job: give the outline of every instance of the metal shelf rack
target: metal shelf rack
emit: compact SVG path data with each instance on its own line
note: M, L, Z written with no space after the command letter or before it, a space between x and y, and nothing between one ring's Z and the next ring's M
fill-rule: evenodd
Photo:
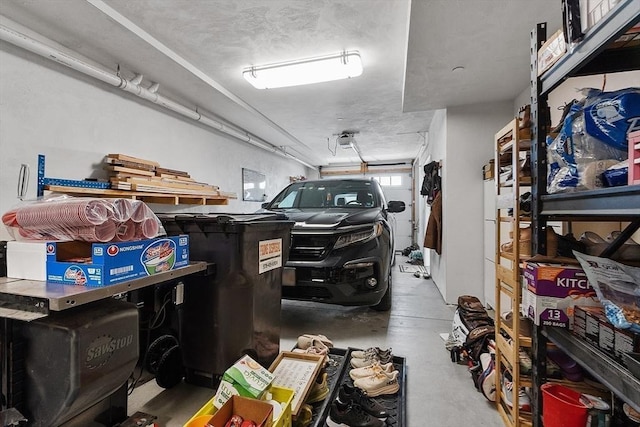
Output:
M547 167L545 138L548 133L548 94L567 78L582 75L590 75L640 69L640 46L615 46L617 39L640 22L640 3L636 0L621 0L611 11L586 33L582 41L578 43L543 75L538 77L537 52L546 40L547 32L546 24L539 24L532 30L530 52L531 60L532 176L532 229L533 253L546 253L546 239L543 231L549 219L576 220L609 220L630 221L630 225L622 232L622 236L614 241L600 256L612 255L630 235L640 227L640 185L589 191L578 193L546 195L546 175ZM534 427L542 426L540 385L545 381L547 338L572 356L589 371L607 385L621 398L636 408L640 400L638 380L631 377L628 372L564 331L533 326L532 347L534 359L532 374L532 410Z

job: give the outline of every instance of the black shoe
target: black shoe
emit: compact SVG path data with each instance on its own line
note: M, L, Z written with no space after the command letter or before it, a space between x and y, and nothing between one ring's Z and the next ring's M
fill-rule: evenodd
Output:
M358 405L366 412L376 418L385 419L389 416L386 408L371 398L365 395L359 388L353 387L347 384L344 384L339 388L338 399L341 403L348 403L350 400Z
M326 422L329 427L384 427L384 422L368 414L358 405L353 402L346 403L344 404L337 400L334 400L331 405L329 417L327 418Z

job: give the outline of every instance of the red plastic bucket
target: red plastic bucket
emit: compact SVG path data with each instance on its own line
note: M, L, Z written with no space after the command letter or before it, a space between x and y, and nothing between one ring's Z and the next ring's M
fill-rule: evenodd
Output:
M589 408L580 402L581 393L575 391L567 387L558 384L546 383L541 386L543 406L543 423L545 427L584 427L587 422Z

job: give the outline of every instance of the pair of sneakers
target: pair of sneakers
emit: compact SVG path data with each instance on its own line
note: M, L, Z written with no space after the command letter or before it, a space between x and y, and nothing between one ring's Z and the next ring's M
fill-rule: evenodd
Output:
M353 368L360 368L372 365L377 362L384 364L392 362L393 356L391 348L385 349L381 349L378 347L371 347L365 350L356 350L351 352L351 358L350 363Z
M329 427L339 427L343 426L356 427L382 427L386 425L384 421L388 416L388 411L384 406L367 395L360 390L347 384L343 384L339 390L337 399L331 405L330 412L326 422Z
M398 392L400 387L399 380L399 371L395 369L393 363L389 362L384 365L377 361L371 365L359 368L355 368L350 370L349 374L354 382L354 386L364 391L368 396L373 397L390 394L394 394Z
M293 352L320 355L325 356L324 361L326 364L330 350L333 346L332 341L323 335L304 334L298 337L297 341L297 345Z

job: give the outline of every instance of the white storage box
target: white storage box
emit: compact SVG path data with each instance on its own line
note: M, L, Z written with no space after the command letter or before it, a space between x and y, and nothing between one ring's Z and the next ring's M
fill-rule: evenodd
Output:
M46 248L47 242L29 242L7 241L7 277L21 279L46 281L46 265L47 259Z

